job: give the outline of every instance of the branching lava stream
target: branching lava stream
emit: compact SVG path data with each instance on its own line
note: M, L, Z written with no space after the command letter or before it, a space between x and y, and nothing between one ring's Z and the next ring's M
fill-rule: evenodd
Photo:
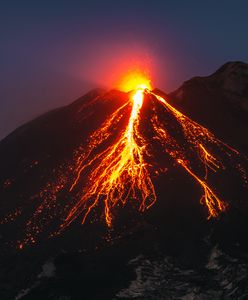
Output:
M86 167L97 161L101 160L93 170L89 178L89 183L84 192L84 196L80 200L72 209L68 215L63 226L66 226L82 213L84 216L82 222L83 223L91 210L102 201L104 202L105 218L107 225L110 226L112 222L111 209L121 201L124 205L129 198L135 199L140 202L139 210L143 211L151 206L155 202L156 198L154 187L148 171L146 163L144 159L144 154L146 150L146 142L140 134L138 129L139 127L139 114L143 103L144 95L144 89L139 89L134 92L130 98L130 103L132 107L130 118L127 127L118 140L106 150L94 157L91 161L87 162ZM77 174L81 174L85 166L85 160L79 163L82 165ZM72 185L71 190L75 187L80 176L78 176ZM90 143L97 144L97 140L93 139ZM139 144L135 141L139 139Z
M74 221L79 218L83 224L97 206L100 209L108 227L112 226L116 216L114 208L124 206L127 202L132 203L142 212L154 205L157 199L154 182L155 175L162 172L150 167L151 162L147 162L147 156L156 161L150 141L141 129L142 117L142 111L144 99L151 99L155 103L151 112L151 116L146 125L152 133L153 138L163 150L163 155L167 155L176 167L181 168L198 184L203 191L203 195L200 202L207 208L208 218L217 217L227 209L229 203L221 198L209 182L209 174L225 171L225 162L239 156L239 152L232 148L215 137L209 130L190 119L171 105L166 98L152 91L150 85L140 83L135 89L127 94L128 98L127 102L113 112L96 131L91 134L83 148L77 148L75 162L71 166L69 175L65 173L57 176L57 183L49 182L46 187L37 194L41 201L25 224L25 237L17 242L21 250L27 244L36 242L40 233L44 230L45 226L54 218L60 219L59 228L50 232L50 236L61 232ZM58 194L62 191L74 200L61 211L58 218L57 208ZM167 113L182 133L182 138L178 138L169 128L163 118ZM10 214L4 219L12 221L20 216L21 214ZM118 132L112 133L120 122L124 124ZM242 167L242 178L247 181L247 175ZM156 106L160 106L160 115L156 110Z

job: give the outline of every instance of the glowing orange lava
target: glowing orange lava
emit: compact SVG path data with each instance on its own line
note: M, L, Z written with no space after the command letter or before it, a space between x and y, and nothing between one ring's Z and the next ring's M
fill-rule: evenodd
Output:
M140 121L139 116L143 104L144 94L144 89L140 88L132 93L129 103L132 106L130 118L126 128L115 143L89 161L84 160L80 162L80 166L78 169L78 174L81 174L87 166L97 164L90 175L89 184L84 191L83 196L79 202L70 211L63 226L69 225L79 214L83 214L82 224L90 212L95 206L102 202L104 203L105 220L108 226L111 226L112 220L112 215L111 211L113 207L120 203L125 204L128 199L134 199L139 202L139 208L141 212L155 203L156 197L154 187L150 177L144 157L146 150L146 143L139 131L139 125ZM113 122L109 122L90 140L90 148L102 142L99 138L100 133L103 137L106 129L109 130L109 126L111 126ZM72 185L71 190L77 185L81 175L78 175ZM117 118L118 113L114 113L111 119Z
M171 113L175 116L178 122L182 127L185 137L198 154L205 168L205 182L190 168L189 163L185 158L190 150L182 147L173 139L158 121L155 116L152 122L154 131L157 139L161 144L165 146L165 151L195 179L200 184L204 191L204 195L201 202L205 204L209 212L209 217L217 217L219 213L225 210L227 205L224 201L220 200L208 185L206 181L207 180L208 168L214 171L223 166L214 156L209 153L204 145L206 143L213 143L219 145L224 145L217 139L208 130L184 115L172 106L162 97L150 91L146 84L139 78L140 82L137 89L133 92L129 102L132 107L131 113L127 127L118 140L108 148L88 162L84 160L80 162L81 167L77 168L78 174L72 185L71 190L77 185L81 174L87 166L92 165L100 158L101 160L90 175L89 182L93 183L86 188L80 201L72 209L68 215L63 226L67 226L82 213L84 215L82 224L92 209L101 202L104 202L105 219L108 226L111 226L112 220L112 215L111 211L115 205L122 201L124 205L129 198L136 198L140 203L140 210L143 211L153 205L156 200L155 190L147 169L147 165L144 158L146 150L147 142L141 134L139 130L140 114L144 99L144 93L152 95ZM103 142L99 139L99 133L104 136L104 131L108 132L113 119L117 117L117 113L114 113L107 125L100 129L96 136L91 138L90 147ZM137 88L136 84L139 82L136 78L129 83Z
M151 81L147 76L147 74L144 74L142 71L138 70L132 70L121 78L120 82L118 82L117 87L121 90L125 92L128 92L134 90L141 89L146 90L144 89L152 90Z
M169 111L175 116L178 122L183 127L184 135L189 145L194 149L196 153L198 152L200 158L203 163L205 170L205 181L195 174L195 173L189 166L190 162L184 158L188 155L189 149L185 149L177 143L175 139L173 139L158 121L155 117L153 123L154 129L157 133L157 138L160 139L161 144L165 146L165 151L181 166L200 184L204 191L204 194L201 199L201 203L205 204L208 209L209 214L208 218L216 217L228 207L227 203L219 198L213 191L206 182L208 175L208 168L215 172L220 168L224 168L222 164L211 154L207 150L203 145L205 143L217 145L218 147L225 148L232 151L236 154L237 151L233 149L218 139L204 127L198 124L180 112L171 105L162 97L154 93L152 93L164 106Z
M188 166L186 162L178 158L177 162L200 184L204 191L204 195L202 197L201 202L205 204L206 204L207 208L208 208L209 214L208 218L214 217L218 216L220 212L224 211L226 209L227 205L224 201L221 201L218 197L208 185L205 181L201 180Z
M83 224L95 208L99 207L106 224L110 227L116 214L116 208L124 205L128 202L133 202L142 213L156 202L156 194L153 181L153 175L160 173L163 168L155 167L154 174L151 171L151 162L148 165L147 156L152 161L156 158L151 150L153 146L151 140L156 141L163 156L167 155L173 166L183 168L203 190L203 195L200 202L208 209L208 218L216 217L228 208L228 203L220 198L211 186L209 176L225 170L225 161L229 161L240 153L218 139L206 128L195 122L171 105L167 99L151 91L151 82L143 73L137 71L136 73L132 72L122 79L118 87L127 92L127 102L113 112L98 129L89 136L87 143L75 151L75 161L65 173L58 175L56 181L50 182L37 194L37 198L42 199L36 210L26 223L27 230L25 239L19 243L19 249L29 243L35 243L37 237L45 226L43 222L49 223L56 215L56 202L59 194L63 191L70 195L74 202L68 204L60 214L62 218L58 233L79 217ZM146 126L141 126L143 105L144 99L152 99L151 103L150 118L145 118ZM19 208L17 212L7 215L4 222L15 219L23 212ZM243 179L247 182L247 174L242 165L238 164ZM149 139L144 132L144 128L149 131ZM166 123L167 119L174 124Z

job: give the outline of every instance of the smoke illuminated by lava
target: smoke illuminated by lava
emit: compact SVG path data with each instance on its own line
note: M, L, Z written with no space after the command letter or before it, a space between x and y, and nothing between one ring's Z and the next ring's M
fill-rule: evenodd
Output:
M128 75L121 80L119 87L125 91L131 91L127 94L127 101L114 111L97 130L90 135L86 144L75 151L75 162L71 163L67 171L57 176L57 182L49 182L45 188L38 193L38 197L42 198L42 202L26 223L26 234L24 239L18 242L20 249L26 244L35 243L39 235L50 220L57 218L61 219L59 228L50 235L58 234L78 218L83 224L97 208L101 209L108 228L112 226L116 215L115 209L124 206L127 202L139 207L139 211L143 212L156 203L157 199L154 182L156 175L161 173L162 168L156 168L156 158L152 150L151 141L141 128L143 123L142 112L144 101L150 101L152 108L150 112L151 118L146 119L146 126L152 134L152 138L162 150L164 156L173 161L175 167L181 168L199 185L203 192L200 203L204 205L208 212L208 218L217 217L227 209L228 203L217 193L209 182L209 174L225 171L225 163L240 156L239 152L217 139L209 130L190 119L170 104L166 98L151 90L150 80L146 79L142 73L138 72L133 76ZM58 195L62 190L73 199L72 203L68 203L57 216L56 203ZM167 113L182 133L181 139L177 137L168 127L163 117ZM240 170L241 176L247 183L247 174L240 164L236 167ZM6 221L19 217L20 213L7 216ZM155 161L152 168L151 161Z

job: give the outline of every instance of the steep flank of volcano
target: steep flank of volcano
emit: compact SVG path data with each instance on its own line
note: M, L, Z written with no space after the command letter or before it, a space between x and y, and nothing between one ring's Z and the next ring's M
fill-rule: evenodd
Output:
M236 200L236 191L247 187L246 160L238 151L219 139L205 127L197 123L175 108L165 94L142 88L126 93L116 91L93 91L70 105L47 114L24 126L8 137L1 144L1 152L3 171L1 180L3 204L1 224L6 227L6 232L12 231L18 225L21 230L11 234L11 243L22 249L27 245L34 244L41 240L59 235L73 223L79 224L104 223L110 228L114 224L123 227L129 214L135 219L140 218L142 213L146 214L149 209L154 213L159 206L165 215L170 214L171 204L177 215L183 209L185 219L192 218L197 223L199 219L217 218L227 211L245 206L243 196ZM171 177L181 187L180 194L171 186L164 190L162 186L169 183ZM188 188L192 187L194 196L189 196ZM171 201L176 196L177 205L173 205ZM225 185L226 181L231 182L230 187ZM183 177L188 179L182 184Z
M85 287L85 295L113 294L115 289L121 287L124 281L122 273L131 276L126 269L129 260L140 254L166 251L187 265L203 266L209 249L216 244L229 250L248 249L247 234L248 211L247 200L247 126L246 93L247 65L240 63L228 63L211 76L192 78L176 91L168 95L158 89L152 90L142 86L127 93L116 90L107 91L99 89L94 90L67 106L53 110L22 126L0 142L0 197L1 201L0 220L0 241L1 245L0 260L3 299L12 299L27 286L39 294L41 278L46 271L41 271L41 263L56 257L56 281L59 287L52 287L61 295L81 295L81 281L91 283ZM44 285L44 295L48 295L51 288L49 279ZM60 291L60 287L68 284L69 292ZM114 290L110 286L117 277L118 281ZM30 279L31 272L33 277L39 280L37 284ZM4 282L12 282L10 289ZM106 292L102 282L109 288ZM74 265L70 260L75 257ZM73 281L80 283L77 287Z
M248 127L248 64L241 62L229 62L220 67L216 72L209 76L203 77L195 77L187 81L178 89L170 94L169 96L175 105L190 117L204 125L205 125L217 135L247 153L248 151L248 143L246 138Z

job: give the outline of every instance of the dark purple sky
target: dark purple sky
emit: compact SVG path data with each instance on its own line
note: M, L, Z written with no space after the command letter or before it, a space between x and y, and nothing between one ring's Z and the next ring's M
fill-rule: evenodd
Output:
M154 85L168 92L178 87L184 81L195 75L208 75L225 62L232 60L248 61L248 41L247 37L248 23L248 0L210 0L206 1L196 0L155 0L151 1L147 0L77 1L45 1L21 1L1 0L0 5L0 90L1 94L0 109L0 139L23 123L52 108L67 104L84 94L90 89L99 86L110 86L121 68L125 68L126 64L142 64L151 70Z

